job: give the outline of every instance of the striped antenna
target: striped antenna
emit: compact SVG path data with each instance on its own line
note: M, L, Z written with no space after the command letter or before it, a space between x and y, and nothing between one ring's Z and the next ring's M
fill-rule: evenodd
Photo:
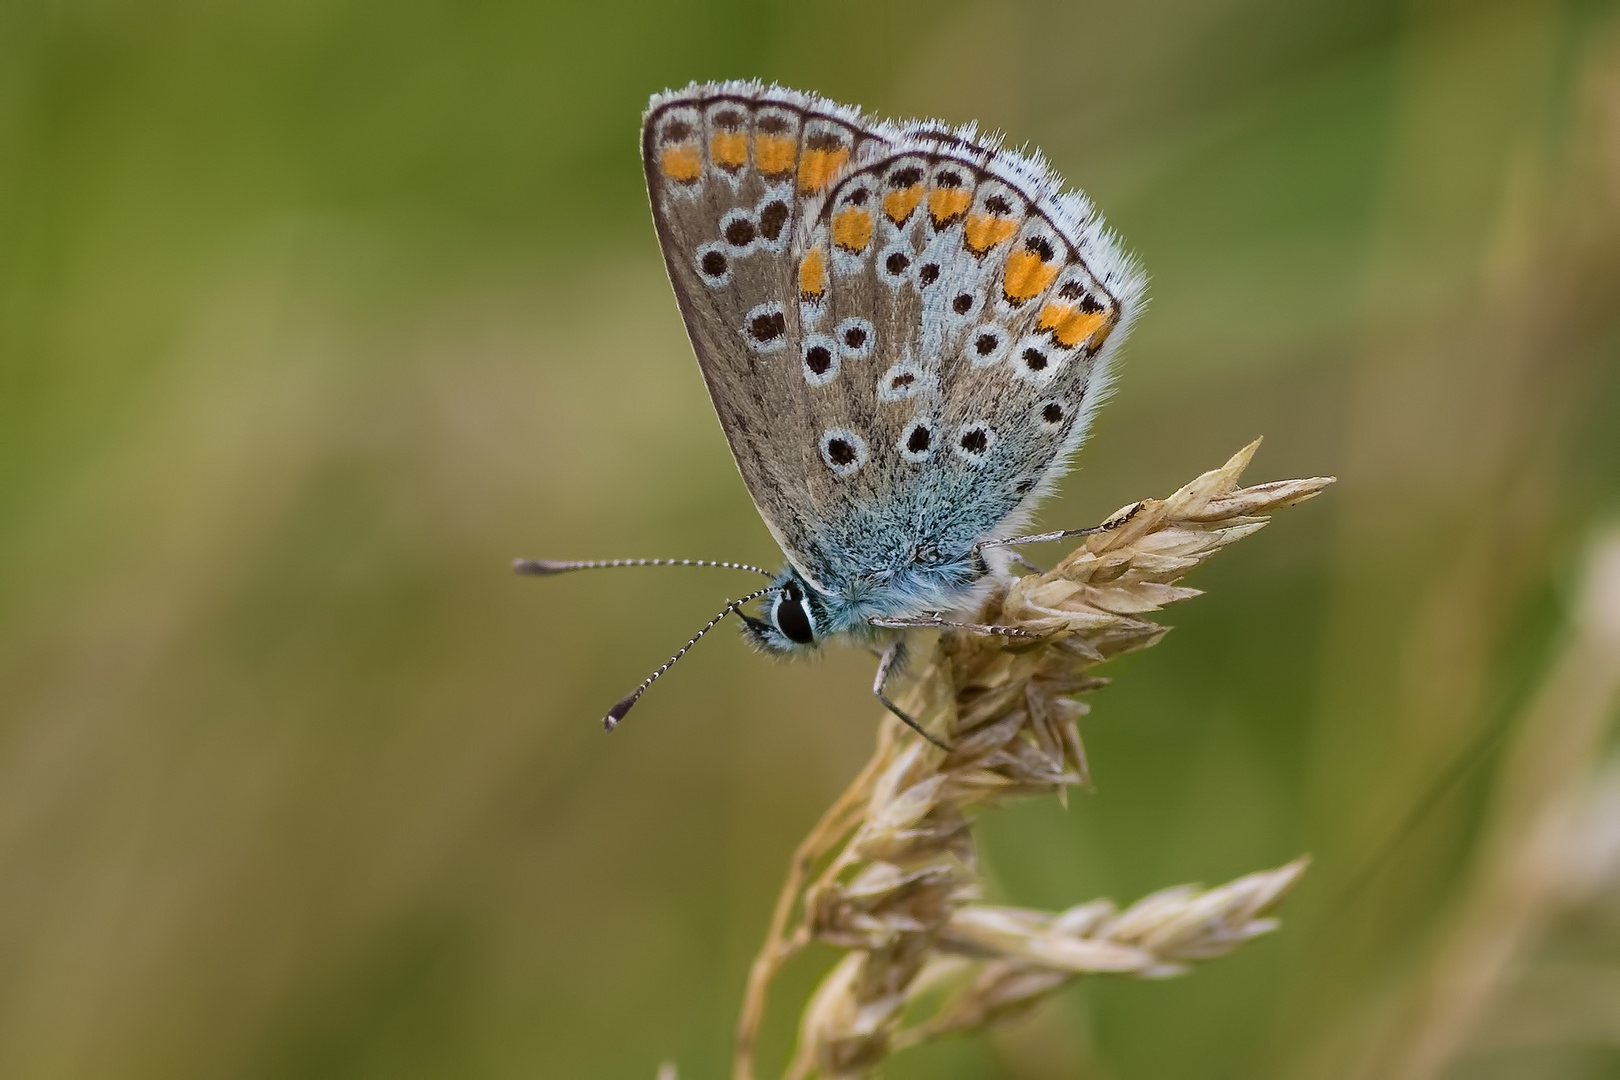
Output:
M571 571L585 569L637 566L694 566L746 570L772 579L775 575L760 567L748 564L720 561L683 559L631 559L566 561L542 559L520 559L513 561L513 570L521 575L540 576L551 576Z
M604 730L612 732L615 728L653 682L665 673L691 649L702 637L729 615L751 601L777 590L773 587L767 587L730 602L667 661L650 675L631 693L612 707L603 720Z

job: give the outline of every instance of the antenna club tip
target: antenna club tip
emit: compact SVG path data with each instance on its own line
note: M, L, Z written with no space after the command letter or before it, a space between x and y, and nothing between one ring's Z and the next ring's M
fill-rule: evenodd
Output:
M603 719L603 726L605 731L610 732L615 729L639 698L639 694L632 694L614 705Z
M541 576L548 576L561 573L571 568L570 564L555 560L518 558L513 560L512 569L520 575Z

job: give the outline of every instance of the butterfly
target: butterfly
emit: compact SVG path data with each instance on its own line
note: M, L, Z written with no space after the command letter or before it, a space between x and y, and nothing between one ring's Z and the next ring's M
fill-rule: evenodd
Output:
M764 597L760 615L741 614L746 636L763 651L793 655L840 638L883 648L873 691L887 708L936 744L884 691L904 660L904 629L949 626L987 634L1014 630L959 621L1015 559L1010 547L1094 530L1018 535L1039 501L1053 489L1109 389L1109 370L1143 300L1145 278L1084 195L1069 191L1039 156L1010 151L972 127L879 121L815 95L749 81L699 84L653 96L642 124L642 157L657 236L683 320L729 447L756 507L787 560L782 571L701 560L517 561L517 570L534 574L619 565L706 565L755 570L771 584L731 603L604 718L610 731L649 686L723 618Z

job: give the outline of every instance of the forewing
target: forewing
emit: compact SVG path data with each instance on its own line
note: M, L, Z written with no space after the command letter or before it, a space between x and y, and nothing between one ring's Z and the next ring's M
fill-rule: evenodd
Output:
M824 300L830 267L802 261L807 223L816 219L832 185L860 161L885 151L893 132L855 112L809 95L747 83L700 85L654 98L643 123L643 158L658 237L685 323L726 438L756 507L789 559L817 585L830 575L825 523L830 507L820 473L829 473L811 420L826 410L811 399L841 397L838 379L851 351L825 347L800 316ZM826 450L840 460L852 442ZM856 417L847 426L852 428L871 418Z

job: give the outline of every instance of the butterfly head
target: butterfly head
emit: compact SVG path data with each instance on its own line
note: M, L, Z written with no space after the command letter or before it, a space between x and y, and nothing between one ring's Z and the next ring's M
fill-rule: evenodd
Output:
M761 650L775 653L786 654L817 648L827 633L828 624L827 613L818 593L790 566L780 574L767 596L762 618L743 615L745 635Z

